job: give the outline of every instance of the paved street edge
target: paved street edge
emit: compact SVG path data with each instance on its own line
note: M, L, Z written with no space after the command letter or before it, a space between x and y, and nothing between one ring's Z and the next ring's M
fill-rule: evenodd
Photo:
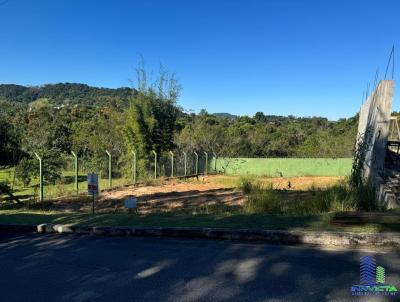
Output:
M257 230L249 229L231 230L212 228L179 228L157 227L95 227L75 225L45 224L36 225L18 224L0 224L0 232L13 232L73 234L83 234L107 236L127 236L160 237L189 238L193 239L197 238L227 240L236 240L254 242L261 242L279 244L300 244L326 246L389 246L400 247L400 234L394 233L361 233L339 232L316 232L296 231L274 230Z

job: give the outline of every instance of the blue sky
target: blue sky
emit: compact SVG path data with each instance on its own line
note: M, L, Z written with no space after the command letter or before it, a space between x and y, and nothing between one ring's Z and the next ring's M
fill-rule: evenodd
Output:
M131 86L129 79L135 79L135 70L140 55L144 56L147 69L156 71L161 62L168 70L176 73L183 87L180 106L198 112L202 107L211 112L226 112L243 115L252 115L259 110L267 114L306 116L325 116L331 119L353 116L358 110L368 82L372 85L376 69L383 75L392 45L400 46L400 1L313 1L197 0L143 1L11 0L1 5L4 0L0 0L0 83L14 83L28 85L62 82L80 82L95 86L112 87ZM394 110L399 110L399 100L395 94ZM400 75L397 67L395 79Z

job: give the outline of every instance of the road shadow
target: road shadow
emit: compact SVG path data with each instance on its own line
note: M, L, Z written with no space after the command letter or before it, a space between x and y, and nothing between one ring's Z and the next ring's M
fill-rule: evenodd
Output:
M107 237L0 234L0 257L2 261L1 272L3 276L2 286L8 290L2 293L4 301L55 301L189 301L360 301L359 297L352 297L350 290L351 286L359 282L359 258L365 255L374 255L377 263L386 268L386 282L398 286L400 271L399 251L382 252L378 253L372 251L326 250L311 248L238 243L225 241L162 239L158 238L111 238ZM389 297L361 297L363 301L395 301Z

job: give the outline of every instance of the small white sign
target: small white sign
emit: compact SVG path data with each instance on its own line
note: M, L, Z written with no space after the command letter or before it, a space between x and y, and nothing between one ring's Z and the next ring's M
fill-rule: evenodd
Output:
M99 191L98 180L98 174L94 173L89 173L87 177L88 189L88 195L97 196Z
M125 199L124 203L124 207L128 209L135 209L137 206L137 198L133 197L127 197L129 198Z

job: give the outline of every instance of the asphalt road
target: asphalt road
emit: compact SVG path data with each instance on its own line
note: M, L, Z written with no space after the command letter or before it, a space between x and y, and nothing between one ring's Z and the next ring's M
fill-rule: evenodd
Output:
M336 250L228 242L229 241L185 240L150 238L136 238L53 235L17 234L0 233L0 301L113 301L308 301L400 301L400 294L396 297L352 297L350 291L351 285L359 282L359 257L365 255L375 255L378 264L386 268L386 280L400 289L400 251Z

